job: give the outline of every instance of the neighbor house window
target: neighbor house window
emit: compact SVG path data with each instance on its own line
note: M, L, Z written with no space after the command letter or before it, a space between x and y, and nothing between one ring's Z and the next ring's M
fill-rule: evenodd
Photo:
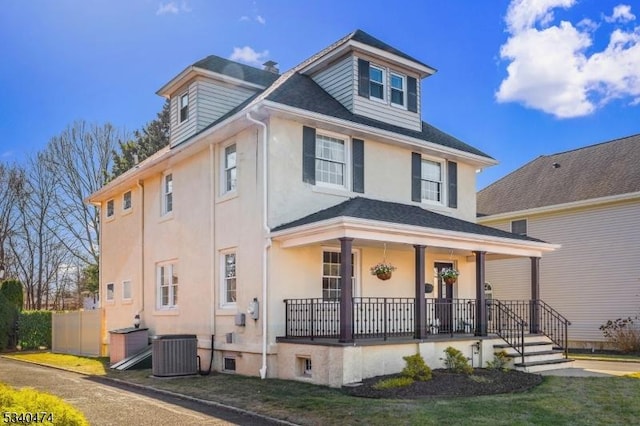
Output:
M168 309L177 307L178 301L178 268L176 263L165 263L157 266L158 305L159 308L164 309Z
M236 190L237 178L237 163L236 144L227 146L224 150L224 192L230 192Z
M341 292L341 277L340 273L341 253L337 251L323 251L322 291L323 299L339 299ZM355 272L354 263L354 254L351 255L352 271L352 280Z
M108 200L106 206L106 217L108 218L112 218L114 215L115 210L114 207L114 200L112 199L113 200Z
M173 181L172 174L171 173L163 175L162 195L163 193L162 200L162 213L165 214L172 212L173 208Z
M223 305L234 305L236 302L237 285L236 268L236 253L231 252L222 255L223 267L222 297Z
M511 232L515 234L522 235L524 236L527 235L527 221L526 219L522 219L520 220L516 220L511 222Z
M132 195L131 191L128 191L123 194L123 205L122 209L126 211L131 209L132 205Z
M391 93L391 104L400 106L404 107L406 98L405 93L405 77L401 75L393 73L390 73Z
M421 197L423 201L427 201L442 202L442 189L443 185L442 176L442 164L438 162L422 159L421 168Z
M129 300L132 298L131 294L131 283L130 279L122 282L122 299L125 300Z
M188 120L189 116L189 95L190 94L186 93L179 97L179 113L180 123L184 122L184 121Z
M115 284L113 283L108 283L106 286L106 301L113 301L115 296Z
M385 99L384 92L384 87L385 73L384 69L378 67L370 64L369 71L369 91L370 97L378 99L383 100Z
M345 186L346 162L346 145L345 140L318 134L316 136L316 183L320 182L332 185L341 186Z

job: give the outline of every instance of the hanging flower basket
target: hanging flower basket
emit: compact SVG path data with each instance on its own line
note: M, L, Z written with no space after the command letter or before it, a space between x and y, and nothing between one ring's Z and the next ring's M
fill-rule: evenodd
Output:
M460 273L455 269L451 268L447 268L447 269L442 270L439 275L443 280L446 284L451 285L455 283Z
M393 271L397 268L389 263L382 262L375 265L370 268L371 274L377 276L378 279L383 280L387 280L391 278Z

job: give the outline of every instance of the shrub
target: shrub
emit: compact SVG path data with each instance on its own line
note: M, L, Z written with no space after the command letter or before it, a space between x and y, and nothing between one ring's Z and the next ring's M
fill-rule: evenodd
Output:
M19 418L17 424L24 424L39 423L47 425L59 424L62 425L76 425L83 426L89 424L83 414L78 410L58 397L27 388L17 390L0 383L0 405L3 413L14 413L23 414L30 417L25 417L21 422ZM37 420L32 417L33 415L38 415Z
M424 381L429 381L432 377L432 373L431 369L427 366L424 360L420 354L414 354L416 355L402 357L406 361L406 365L400 374L404 377L407 377L413 380Z
M410 377L404 376L394 377L382 380L373 385L373 388L378 390L405 387L410 385L415 381Z
M11 341L15 331L15 322L18 314L17 309L14 304L7 300L7 298L0 291L0 350L3 350L10 346L13 342Z
M44 311L25 311L20 313L18 324L18 331L19 343L23 349L36 349L41 346L51 348L52 330L52 315L50 311Z
M604 337L617 349L624 353L635 352L640 352L640 328L635 324L634 319L638 321L638 317L633 318L629 317L625 319L619 318L613 321L609 320L598 328L603 332Z
M494 359L487 362L487 368L497 370L506 370L508 365L510 361L508 354L505 350L501 350L501 351L494 353Z
M15 305L18 310L22 310L24 300L23 291L23 287L21 282L17 280L7 280L2 283L0 288L0 292L2 292L6 299Z
M472 374L473 370L466 357L459 350L449 346L444 350L445 354L445 358L444 360L446 368L453 372L457 373Z

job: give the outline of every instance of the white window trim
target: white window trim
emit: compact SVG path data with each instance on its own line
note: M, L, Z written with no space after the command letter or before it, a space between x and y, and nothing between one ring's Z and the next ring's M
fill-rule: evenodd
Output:
M238 254L236 248L232 248L228 249L219 251L220 278L219 293L220 297L220 301L219 305L221 309L234 309L237 307L238 289ZM227 302L226 299L227 286L226 283L226 273L225 269L226 263L226 256L234 253L235 257L236 269L235 273L236 285L236 302Z
M116 211L115 203L115 199L111 199L107 200L105 204L105 219L108 221L113 220L115 217L115 209ZM112 203L113 208L112 206L111 214L109 214L109 203Z
M360 257L361 257L360 249L352 248L352 254L354 255L353 276L354 281L353 286L353 292L352 297L360 297L361 293ZM320 256L320 266L319 270L320 274L320 287L321 299L322 297L322 278L324 274L323 267L324 262L323 257L324 252L334 252L341 253L340 247L330 246L322 246Z
M370 63L369 67L377 69L382 72L382 90L383 98L378 98L371 95L371 91L370 86L369 87L369 99L373 101L382 103L387 104L387 100L388 96L387 92L388 90L388 82L387 80L388 72L387 68L376 64ZM371 84L371 78L369 73L369 85Z
M133 299L133 295L132 280L128 279L122 281L122 301L126 303L127 302L131 303L132 299ZM129 289L130 297L125 297L125 283L129 283Z
M107 303L111 303L111 304L115 302L115 284L114 282L110 282L105 284L105 302ZM113 289L111 298L109 298L109 286L112 286Z
M389 71L389 101L391 106L407 110L407 77L404 75L393 71ZM393 101L392 92L394 89L391 83L393 76L400 77L402 80L403 91L402 89L403 96L403 104L394 103Z
M219 162L220 168L219 166L220 173L219 177L220 181L220 197L231 197L237 194L238 186L238 174L239 170L238 165L238 146L235 140L221 146L220 151ZM234 189L227 191L226 186L227 183L226 178L226 149L234 144L236 148L236 163L235 167L236 171L236 185Z
M422 161L426 160L431 162L440 164L441 178L441 194L440 201L431 200L422 198L422 187L421 190L421 203L437 206L443 207L447 205L446 201L448 196L447 191L448 184L446 178L447 180L447 164L445 160L441 159L433 158L422 156L421 159L421 175L422 177ZM423 180L421 177L421 184Z
M171 301L174 297L173 296L173 285L169 284L169 305L162 305L162 297L161 286L162 288L160 269L164 267L170 266L170 276L173 277L173 269L178 266L178 262L176 259L170 260L156 263L156 310L161 311L176 311L179 306L179 300L177 304L172 304ZM178 283L176 287L178 287L178 294L180 291L180 286L181 284L179 272L178 273Z
M177 115L178 123L179 125L188 122L190 118L190 108L191 102L189 90L188 88L186 91L181 93L178 97L178 102L177 100L178 106ZM187 101L187 110L186 117L183 121L181 114L183 107L183 99L186 95Z
M161 217L169 217L173 215L174 208L175 204L174 192L174 187L175 181L171 170L167 170L162 174L161 183ZM168 194L165 187L166 177L171 175L172 183L172 187L171 191L172 197L172 206L170 211L167 210L167 199L166 197Z
M343 185L334 184L318 180L317 174L315 180L315 186L318 187L330 189L338 189L340 192L345 191L351 192L352 172L352 141L350 137L343 134L327 131L320 129L316 129L316 145L318 136L324 136L337 139L344 141L345 159L343 182ZM314 152L314 172L316 172L315 165L315 161L317 158Z
M130 190L126 190L122 195L122 209L123 213L128 213L132 211L133 205L133 192ZM130 195L130 201L131 205L127 208L126 206L125 208L125 196L128 192Z

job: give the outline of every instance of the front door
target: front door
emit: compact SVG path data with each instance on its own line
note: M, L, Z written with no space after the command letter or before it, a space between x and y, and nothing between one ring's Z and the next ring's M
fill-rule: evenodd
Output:
M453 263L449 262L434 262L434 272L436 276L438 289L438 299L436 303L436 316L439 320L440 326L439 333L445 333L450 334L453 330L453 285L446 284L439 274L445 269L454 267Z

